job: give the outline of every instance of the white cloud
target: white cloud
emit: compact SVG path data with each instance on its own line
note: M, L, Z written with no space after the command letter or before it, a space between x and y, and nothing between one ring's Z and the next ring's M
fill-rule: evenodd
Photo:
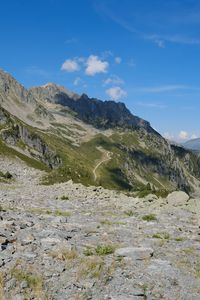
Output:
M111 76L105 80L104 80L103 84L106 85L113 84L118 85L116 84L120 85L118 84L124 84L124 81L122 79L115 75L114 75L112 76Z
M115 57L115 62L116 64L120 64L122 60L121 57Z
M118 100L122 98L127 96L127 92L119 87L117 85L116 87L112 87L106 90L106 94L112 99L114 100Z
M174 135L168 132L166 132L163 134L164 138L165 138L171 141L173 141L175 137L174 136Z
M194 133L192 134L186 131L182 130L183 131L180 131L178 135L175 135L169 132L165 132L163 135L165 138L171 141L175 141L179 143L183 143L182 142L187 140L199 138L197 137L199 136Z
M131 58L129 62L128 61L128 66L131 67L135 67L136 65L135 61L133 61L135 60Z
M73 58L75 59L70 59L64 60L66 61L62 64L61 69L62 70L68 72L74 72L79 70L80 69L79 62L78 64L77 59Z
M160 39L157 39L154 41L156 45L160 48L165 48L165 42L164 41Z
M76 77L73 83L75 86L79 85L81 82L82 81L80 77Z
M94 55L90 55L87 60L86 63L86 67L87 65L85 72L88 76L94 76L95 74L102 73L106 73L109 66L109 63L106 61L102 61L99 57Z
M185 140L189 138L189 136L188 132L184 131L180 131L179 136L179 137L181 140Z
M192 134L191 137L191 139L197 139L198 137L198 135L194 134Z

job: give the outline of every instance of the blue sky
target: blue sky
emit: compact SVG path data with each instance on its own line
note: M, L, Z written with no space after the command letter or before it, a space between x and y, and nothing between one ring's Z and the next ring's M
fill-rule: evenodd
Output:
M134 114L138 115L151 122L152 126L165 136L179 141L183 141L200 136L199 116L200 104L200 0L192 0L98 0L9 0L1 1L0 18L0 67L13 75L26 87L45 84L47 82L55 82L79 93L86 93L90 96L105 100L112 99L125 102L127 106Z

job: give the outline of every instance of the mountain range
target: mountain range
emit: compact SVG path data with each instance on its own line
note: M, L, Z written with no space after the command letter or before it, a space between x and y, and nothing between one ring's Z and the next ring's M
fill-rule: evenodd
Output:
M196 139L192 139L184 143L183 146L187 149L195 150L196 151L200 151L200 138L194 138Z
M75 182L79 182L85 185L100 185L106 188L133 191L141 191L146 189L159 190L174 190L179 189L191 192L199 184L200 174L200 160L198 154L179 146L173 145L152 128L149 122L131 113L123 103L112 101L103 101L89 97L85 94L79 95L53 83L49 83L43 86L27 89L20 84L8 73L0 69L0 150L3 155L18 157L33 167L44 170L43 184L52 184L58 182L64 182L71 179Z

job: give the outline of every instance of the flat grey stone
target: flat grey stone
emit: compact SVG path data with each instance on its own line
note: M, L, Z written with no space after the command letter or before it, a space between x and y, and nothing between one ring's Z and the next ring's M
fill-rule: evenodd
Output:
M182 191L176 191L171 193L167 196L167 202L172 205L177 206L181 205L185 205L188 200L189 200L189 195Z
M129 257L136 260L141 260L146 259L150 257L152 257L154 252L152 248L136 247L127 247L125 248L120 248L115 251L115 255L118 256L125 257Z

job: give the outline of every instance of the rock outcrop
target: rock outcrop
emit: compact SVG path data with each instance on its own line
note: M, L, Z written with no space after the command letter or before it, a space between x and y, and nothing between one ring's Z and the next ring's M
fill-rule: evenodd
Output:
M29 167L17 160L12 160L0 157L0 165L3 172L9 171L14 176L10 184L0 182L0 299L19 300L29 299L36 300L42 299L60 300L68 299L72 300L79 299L104 300L113 299L120 300L159 299L200 299L200 268L199 263L200 233L199 222L200 210L195 208L196 202L200 203L198 194L188 202L185 194L179 194L183 200L180 206L174 205L172 200L168 203L169 198L178 196L172 193L167 199L159 198L148 201L127 196L121 193L95 187L88 187L70 182L48 186L39 185L40 179L43 173Z

